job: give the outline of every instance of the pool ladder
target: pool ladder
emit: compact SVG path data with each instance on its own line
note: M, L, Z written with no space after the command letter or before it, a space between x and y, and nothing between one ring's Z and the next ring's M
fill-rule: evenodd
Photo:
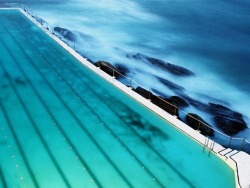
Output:
M209 152L209 155L211 151L213 151L215 143L214 141L209 139L209 138L206 137L205 140L203 150L204 152L206 148Z

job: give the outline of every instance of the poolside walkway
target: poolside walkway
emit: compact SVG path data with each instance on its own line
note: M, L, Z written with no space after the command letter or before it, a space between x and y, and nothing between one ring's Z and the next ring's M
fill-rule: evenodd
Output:
M250 186L250 156L244 152L240 152L235 155L231 157L237 164L238 176L240 184L242 188L249 188Z

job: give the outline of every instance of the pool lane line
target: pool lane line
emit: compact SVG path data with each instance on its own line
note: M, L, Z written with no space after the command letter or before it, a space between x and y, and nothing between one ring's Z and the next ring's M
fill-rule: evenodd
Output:
M54 158L52 153L47 145L45 140L43 138L41 134L37 128L36 124L29 113L27 108L22 100L20 96L16 90L16 89L13 89L18 97L18 98L20 102L23 107L23 108L32 124L37 134L41 140L46 150L47 150L49 155L57 169L64 181L67 186L67 187L71 187L68 181L63 172L56 161L56 159ZM99 187L101 187L101 186L96 179L94 175L92 175L92 177L90 172L90 176L95 179L94 183L98 184ZM89 169L87 164L83 162L84 161L80 158L79 160L82 162L83 166ZM63 135L66 139L69 143L70 141L70 139L64 133ZM19 68L20 70L20 67L15 58L14 60L16 64ZM80 157L79 153L75 151L76 155ZM42 101L40 102L44 105L45 104L44 101ZM13 83L11 83L12 87L14 88ZM40 100L41 99L39 95L37 96ZM47 107L44 108L49 112ZM73 146L72 142L71 144L70 142L69 145ZM52 118L53 120L53 115L51 114L50 114ZM27 80L27 76L25 74L25 76ZM34 92L37 94L37 91ZM21 70L20 71L24 74ZM62 129L59 130L63 131ZM73 150L75 150L74 148ZM33 90L33 87L32 88Z
M54 164L59 173L63 179L63 180L68 187L70 187L70 185L65 177L65 176L57 163L55 159L46 142L42 136L35 122L30 114L21 97L14 85L9 76L8 77L9 82L17 97L27 116L30 122L36 133L39 137L42 143ZM14 61L16 62L16 60L13 56L9 49L0 37L0 40L5 47L8 52ZM2 64L2 62L0 59L1 66L5 74L6 75L10 75L6 70ZM19 65L18 63L15 64Z
M19 64L16 62L16 60L15 61L18 67L19 67ZM59 173L61 171L60 168L56 168L59 169ZM54 163L57 164L55 163L55 160L53 160L53 158L52 159ZM87 165L83 165L85 168ZM69 188L70 187L69 184L67 183ZM67 140L69 140L67 136ZM50 158L52 155L50 155ZM31 117L31 115L29 115ZM33 121L34 124L34 121ZM45 147L48 148L48 147ZM27 112L28 110L26 112ZM24 104L24 103L23 103ZM41 136L42 137L42 136ZM65 136L66 137L66 136ZM49 150L48 150L49 151ZM65 178L64 178L65 179ZM66 181L67 182L67 181Z
M16 133L15 132L13 126L4 106L2 103L1 99L0 101L0 107L2 110L4 116L9 127L16 144L23 160L28 171L33 182L36 187L39 187L38 184L37 180L36 180L33 172L32 171L28 161L26 157L25 153L22 148L19 142L19 140ZM2 61L0 58L0 66L5 74L8 78L9 80L9 74L6 74L6 73L3 68ZM1 36L0 39L1 41Z
M8 77L9 81L10 84L19 101L19 102L24 110L30 122L32 127L34 128L35 132L38 136L41 141L42 144L47 152L49 156L53 162L57 170L61 176L64 182L67 186L67 187L71 187L69 183L59 166L57 162L49 148L46 142L42 136L38 128L26 106L22 99L22 98L15 87L13 83L13 82L10 77ZM2 63L0 60L1 66L4 69L2 65ZM6 69L4 71L7 75Z
M22 181L19 183L23 185L21 186L26 188L27 186L26 184L23 176L20 169L19 162L17 162L16 156L12 146L10 143L9 139L9 135L8 137L6 133L5 135L4 132L1 133L3 133L2 137L3 136L6 141L9 154L10 154L11 160L12 162L13 160L13 165L14 165L18 175L20 177L20 181ZM6 130L8 130L7 126L9 126L5 124L5 127L2 127L1 130L6 132ZM3 177L4 176L4 172L3 174L2 171L2 169L0 169L0 174L1 176L1 172ZM6 116L5 118L2 112L2 115L5 120L6 123ZM7 187L6 185L4 188ZM0 100L1 102L1 97ZM0 165L1 167L1 163Z
M3 173L1 163L0 164L0 180L2 181L0 181L2 184L3 188L7 188L7 184Z
M34 175L29 164L25 154L20 144L17 136L13 128L13 126L10 120L10 118L9 118L5 108L1 101L0 102L0 107L2 110L8 124L14 139L18 148L18 150L19 150L25 164L32 180L35 186L35 187L39 187L38 184L37 180L36 180Z
M0 183L2 184L3 188L7 188L7 186L5 178L3 173L2 168L1 161L0 163ZM0 101L1 103L1 99L0 97ZM0 158L1 160L1 156Z
M94 140L90 133L85 129L86 134L90 137L92 141L102 153L110 163L117 171L117 172L124 180L129 186L129 187L133 187L129 182L122 174L120 171L113 162L109 158L101 148L98 143ZM72 111L72 110L69 109L65 103L64 101L63 103L64 105L69 112L70 112L71 116L75 118L76 122L81 125L80 126L80 127L84 127L78 118L77 120L76 118L77 118ZM56 122L56 124L60 126L60 125L56 119L52 114L52 113L47 106L44 107L46 108L49 113L54 121ZM75 146L74 145L66 135L65 131L61 130L63 129L61 127L60 130L66 138L69 143L70 141L70 145L73 146ZM42 74L37 67L35 69L41 74L43 79L47 82L48 85L52 88L51 84L47 81L44 75L42 75ZM34 90L38 98L39 98L44 105L46 105L42 98L40 96L36 90ZM90 171L90 169L86 163L85 162L83 166L87 167L89 173L93 175L91 176L94 177L96 176ZM83 164L83 161L80 154L76 151L75 151L76 155L80 157L80 160ZM93 178L95 179L95 183L97 183L99 187L102 187L97 179L98 178ZM56 92L56 96L60 99L61 103L63 101L60 96ZM22 52L26 55L30 62L32 62L25 52L24 51ZM32 85L30 81L29 82L33 89L34 89L33 83ZM17 65L20 68L19 64L15 61ZM20 47L20 46L18 47L22 50ZM33 63L31 63L34 67ZM54 88L53 91L55 92ZM74 148L72 149L76 150ZM13 40L15 40L14 38ZM27 79L27 76L26 77Z

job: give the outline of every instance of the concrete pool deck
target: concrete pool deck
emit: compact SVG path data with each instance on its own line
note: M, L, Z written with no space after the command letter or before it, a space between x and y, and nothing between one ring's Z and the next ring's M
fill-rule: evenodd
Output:
M176 117L169 114L140 95L135 92L130 88L126 86L114 78L110 76L91 63L80 55L58 38L52 34L47 29L42 26L26 12L21 9L19 9L24 15L39 27L72 55L76 58L85 66L103 78L128 95L164 119L172 125L180 130L190 137L194 140L201 144L208 153L213 152L230 166L235 172L235 179L237 184L236 187L249 188L250 186L250 156L244 152L233 151L225 148L202 135L199 132L194 130L187 125L176 118Z

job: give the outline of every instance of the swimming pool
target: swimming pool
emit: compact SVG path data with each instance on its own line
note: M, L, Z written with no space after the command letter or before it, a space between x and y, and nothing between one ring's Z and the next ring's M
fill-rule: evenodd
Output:
M28 19L19 10L0 10L0 74L1 78L0 87L0 183L0 187L120 187L150 187L235 187L234 172L229 166L212 153L208 153L203 147L172 126L155 114L119 90L83 65Z

